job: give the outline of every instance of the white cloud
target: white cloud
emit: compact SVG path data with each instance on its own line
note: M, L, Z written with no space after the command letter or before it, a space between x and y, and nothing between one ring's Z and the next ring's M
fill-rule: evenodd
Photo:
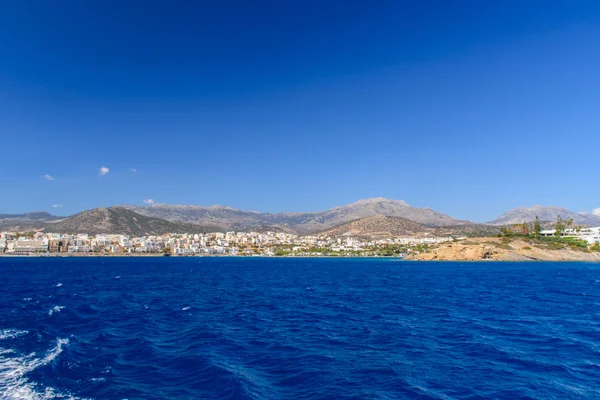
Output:
M596 208L598 209L594 209L592 212L593 215L600 216L600 208Z
M104 166L102 166L99 171L99 173L102 177L102 175L107 175L105 174L109 173L109 168L108 168Z
M137 169L135 168L130 168L129 170L134 173L138 172L137 171Z
M45 174L41 176L43 179L50 181L53 181L54 179L54 177L48 174Z
M55 204L51 206L54 208L61 208L64 206L61 204Z
M144 202L144 203L148 205L151 205L155 203L156 202L152 199L147 199L142 201Z

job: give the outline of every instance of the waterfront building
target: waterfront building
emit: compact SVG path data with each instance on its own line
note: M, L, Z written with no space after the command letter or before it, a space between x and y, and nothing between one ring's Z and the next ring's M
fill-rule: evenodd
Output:
M13 254L24 254L44 252L48 252L48 244L44 245L43 241L39 240L19 240L15 242L12 250Z

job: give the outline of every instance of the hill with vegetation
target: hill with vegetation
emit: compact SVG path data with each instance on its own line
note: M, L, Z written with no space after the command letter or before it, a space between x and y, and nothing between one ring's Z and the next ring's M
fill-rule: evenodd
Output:
M378 216L368 217L355 220L326 230L319 233L320 235L329 236L350 236L380 238L401 237L413 237L430 236L435 232L435 228L427 226L405 218L384 216Z
M57 221L47 222L43 225L43 229L48 232L67 233L116 234L124 234L137 236L152 235L160 235L166 233L188 233L219 232L223 231L221 227L206 225L197 225L185 223L177 223L158 218L150 217L138 214L122 207L112 207L108 208L100 208L84 211L71 217Z
M29 212L31 213L17 214L0 214L0 231L20 231L33 230L38 228L48 221L54 221L63 218L44 212Z
M318 233L327 236L350 236L377 238L404 237L435 237L468 236L482 236L495 235L500 233L500 227L479 224L469 223L458 225L450 225L439 227L430 226L416 222L406 218L398 217L374 216L355 220Z

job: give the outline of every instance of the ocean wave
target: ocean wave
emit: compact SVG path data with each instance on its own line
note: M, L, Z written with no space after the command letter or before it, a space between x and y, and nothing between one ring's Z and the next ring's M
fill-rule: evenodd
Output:
M36 357L35 353L23 356L19 356L13 349L0 349L5 351L0 351L0 398L4 400L18 400L25 399L38 400L67 399L76 400L78 398L50 387L43 387L39 384L30 380L27 375L37 369L53 362L63 351L65 346L69 344L69 339L56 338L56 346L51 349L42 357Z
M541 264L449 264L435 263L401 264L378 261L275 259L245 259L221 265L222 259L203 259L201 266L192 258L105 259L101 269L97 259L46 259L43 266L16 265L4 270L7 281L0 292L3 328L0 332L0 399L47 399L76 396L112 399L187 399L191 398L284 400L425 398L430 399L502 398L599 399L597 385L600 362L598 303L598 266L569 266L578 273L556 279L556 266ZM202 279L189 279L190 262L193 266ZM60 280L70 289L53 289ZM53 342L67 336L72 342ZM33 302L20 301L28 295ZM128 279L115 281L121 275Z
M28 333L28 331L13 329L2 329L4 330L0 330L0 340L9 339L11 339L22 336Z
M65 308L64 306L54 306L53 308L48 311L48 315L50 315L50 316L61 311L61 310Z

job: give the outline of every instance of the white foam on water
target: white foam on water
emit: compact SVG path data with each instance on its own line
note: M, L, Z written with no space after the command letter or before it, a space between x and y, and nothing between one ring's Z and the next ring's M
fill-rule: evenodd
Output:
M0 349L0 399L5 400L36 400L69 399L76 400L77 398L68 394L62 393L51 387L41 387L28 379L27 374L38 368L49 364L57 358L62 353L64 346L68 345L69 340L58 338L56 342L56 346L50 350L42 357L36 357L35 352L25 356L17 356L14 350L10 349ZM10 354L15 356L6 356Z
M22 336L28 333L28 331L13 329L2 329L4 330L0 330L0 340L8 339L12 339L17 337Z
M25 301L30 301L33 299L30 297L26 297L21 300Z
M180 310L185 311L190 310L191 307L184 307Z
M62 283L58 283L56 286L56 287L60 287L64 285Z
M54 307L48 311L48 315L52 315L56 312L57 313L61 311L61 310L65 308L64 306L56 306Z

